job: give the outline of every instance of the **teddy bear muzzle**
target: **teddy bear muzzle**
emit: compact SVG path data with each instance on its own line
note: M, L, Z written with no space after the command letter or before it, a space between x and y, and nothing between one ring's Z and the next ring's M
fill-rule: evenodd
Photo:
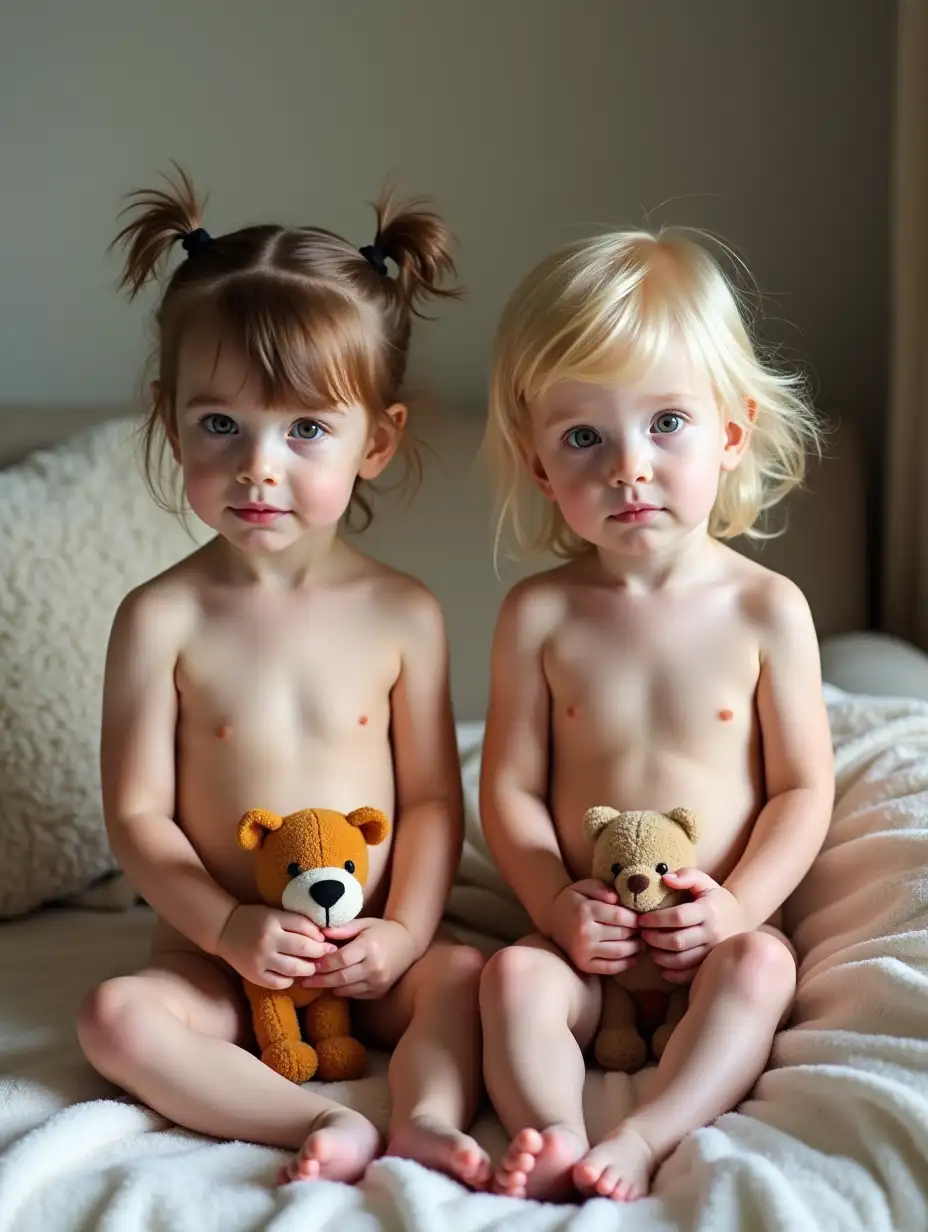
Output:
M282 909L304 915L322 928L346 923L356 918L361 910L363 902L363 890L357 879L343 868L333 867L322 867L306 870L293 877L284 889L281 900Z

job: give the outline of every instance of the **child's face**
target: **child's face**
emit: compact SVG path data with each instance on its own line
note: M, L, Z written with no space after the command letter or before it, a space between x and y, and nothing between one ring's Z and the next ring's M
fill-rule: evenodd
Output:
M217 349L215 336L193 332L180 344L174 421L168 437L182 470L186 497L199 519L245 551L279 552L310 532L333 529L347 508L356 478L372 479L382 471L394 454L405 417L405 408L396 407L388 424L375 424L361 405L310 413L293 407L266 407L261 392L241 359L228 348Z
M696 370L681 346L671 344L659 362L639 382L605 386L573 380L556 384L531 407L534 478L545 495L556 502L569 527L584 540L599 547L638 554L655 550L707 522L715 501L721 472L737 466L747 442L747 433L738 423L724 421L707 374Z

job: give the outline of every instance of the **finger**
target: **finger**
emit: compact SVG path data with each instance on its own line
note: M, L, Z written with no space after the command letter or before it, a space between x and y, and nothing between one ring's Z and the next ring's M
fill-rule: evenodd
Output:
M585 964L583 969L586 973L604 976L617 975L634 967L636 962L636 957L632 956L621 960L609 960L602 958L592 958Z
M594 945L606 942L615 942L641 939L639 930L620 927L610 927L606 925L600 925L594 930L590 930L589 935L590 939Z
M363 919L357 919L343 924L325 927L322 931L325 937L337 941L351 940L358 936L367 926L367 921Z
M658 952L669 952L678 954L684 952L688 953L706 943L706 932L702 926L699 926L680 930L668 931L657 931L647 930L642 933L642 938L654 954L656 959Z
M325 988L338 989L357 982L365 977L365 970L361 964L348 968L341 968L327 972L317 972L310 977L302 981L304 987L311 988Z
M573 884L569 888L586 897L604 903L617 903L617 895L614 889L597 879L590 878Z
M367 955L366 948L349 944L341 948L335 947L335 951L319 959L315 964L315 972L321 974L356 966L363 961Z
M653 962L666 974L673 972L680 973L689 970L695 973L710 950L709 945L702 945L682 953L652 952Z
M589 951L590 958L611 961L620 961L638 954L647 948L639 938L626 941L620 941L597 944L591 947Z
M706 911L705 905L697 901L642 914L639 918L638 924L642 930L655 929L677 929L695 926L704 922Z
M684 868L671 873L664 874L662 879L667 885L677 889L686 889L698 894L703 894L719 888L719 884L705 873L697 869Z
M271 991L282 991L290 987L295 983L294 978L272 971L266 971L260 974L260 978L253 980L256 985Z
M289 983L315 975L315 964L310 960L277 953L267 957L267 972L287 979Z
M318 925L306 916L297 913L281 911L277 914L279 924L285 931L298 934L320 942L324 940L323 932Z
M313 961L323 958L325 955L337 952L338 948L335 944L328 942L323 938L317 940L294 933L285 932L281 937L277 945L277 953Z
M620 927L630 931L637 929L640 921L639 916L634 912L616 903L611 904L594 901L589 910L591 918L598 923L615 927Z

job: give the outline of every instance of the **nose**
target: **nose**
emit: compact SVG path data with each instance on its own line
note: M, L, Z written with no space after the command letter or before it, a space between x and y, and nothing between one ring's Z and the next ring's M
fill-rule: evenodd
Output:
M310 887L310 895L320 906L327 910L331 908L343 895L345 891L344 885L339 880L329 879L316 882Z
M280 474L267 448L256 443L238 469L237 478L240 483L260 486L277 487L280 482Z
M642 874L634 874L628 878L627 884L629 889L633 894L637 895L648 889L650 882L648 878Z
M609 482L614 486L627 486L631 487L652 481L653 473L644 443L636 441L630 441L619 445L611 452L609 459Z

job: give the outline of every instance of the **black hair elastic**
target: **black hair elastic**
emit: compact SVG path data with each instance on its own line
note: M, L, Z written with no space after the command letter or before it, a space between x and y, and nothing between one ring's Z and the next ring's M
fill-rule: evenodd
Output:
M189 257L194 257L213 242L211 236L203 227L192 230L185 235L182 241L182 247L187 253Z
M388 276L388 269L386 261L386 255L382 249L376 244L361 247L359 250L361 254L381 276Z

